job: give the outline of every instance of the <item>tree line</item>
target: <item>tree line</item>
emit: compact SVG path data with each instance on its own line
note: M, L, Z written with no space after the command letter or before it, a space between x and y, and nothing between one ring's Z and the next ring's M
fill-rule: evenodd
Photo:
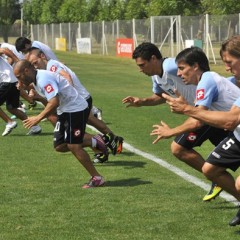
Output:
M240 11L240 1L232 0L24 0L23 4L24 20L29 22L31 24L45 24L67 22L76 22L103 21L101 20L110 21L118 19L120 20L139 19L149 18L151 16L180 15L190 16L206 14L206 13L210 14L219 15L239 13Z
M209 14L216 15L220 15L240 13L240 1L232 0L0 0L0 31L6 40L8 31L15 21L22 16L25 23L34 24L43 24L75 22L89 22L104 21L124 20L149 18L151 16L161 16L174 15L191 16Z

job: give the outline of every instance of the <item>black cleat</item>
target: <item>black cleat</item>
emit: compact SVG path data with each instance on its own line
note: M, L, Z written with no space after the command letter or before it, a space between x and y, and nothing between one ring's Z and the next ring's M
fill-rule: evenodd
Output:
M239 209L236 215L229 223L230 226L233 226L240 225L240 211Z

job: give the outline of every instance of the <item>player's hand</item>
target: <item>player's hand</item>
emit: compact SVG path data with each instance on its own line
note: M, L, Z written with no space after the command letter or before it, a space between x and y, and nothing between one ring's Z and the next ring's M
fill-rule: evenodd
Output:
M123 99L122 98L122 103L125 104L127 104L126 107L139 107L141 106L140 102L141 104L140 98L136 97L129 96L127 97Z
M185 100L183 96L182 97L178 91L175 91L175 95L176 93L177 98L174 98L164 93L163 92L162 97L166 99L166 103L169 104L171 111L175 113L182 113L180 114L184 113L184 111L188 104L186 100Z
M157 136L157 137L153 142L153 144L156 144L159 140L164 139L170 138L172 136L171 131L171 129L165 122L161 121L162 122L158 125L153 125L153 129L154 128L150 134L152 136L158 135Z
M30 128L33 126L38 124L38 123L42 120L37 117L39 116L32 116L34 117L29 117L25 120L23 120L23 125L24 127L29 129Z

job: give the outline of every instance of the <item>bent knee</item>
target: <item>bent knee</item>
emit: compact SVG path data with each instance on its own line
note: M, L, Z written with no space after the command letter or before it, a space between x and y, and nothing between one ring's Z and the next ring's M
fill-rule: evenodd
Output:
M188 150L184 148L180 145L175 142L172 142L171 147L171 151L173 155L179 159L181 159L184 157L182 156L186 154L184 153Z
M54 147L55 151L60 152L68 152L69 150L68 146L66 145L68 144L62 144Z

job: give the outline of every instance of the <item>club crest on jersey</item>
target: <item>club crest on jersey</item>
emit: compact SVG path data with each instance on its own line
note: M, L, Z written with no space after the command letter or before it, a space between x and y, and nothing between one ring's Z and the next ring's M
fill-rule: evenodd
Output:
M205 99L204 98L204 89L201 89L197 90L197 100Z
M47 84L44 88L45 89L47 93L51 93L53 90L54 92L54 90L51 84Z
M55 72L57 71L57 67L54 65L52 65L50 69L50 71Z
M197 136L195 133L189 133L188 137L187 135L187 140L191 142L194 142L196 140Z
M74 129L74 135L75 137L79 137L81 132L80 129Z

